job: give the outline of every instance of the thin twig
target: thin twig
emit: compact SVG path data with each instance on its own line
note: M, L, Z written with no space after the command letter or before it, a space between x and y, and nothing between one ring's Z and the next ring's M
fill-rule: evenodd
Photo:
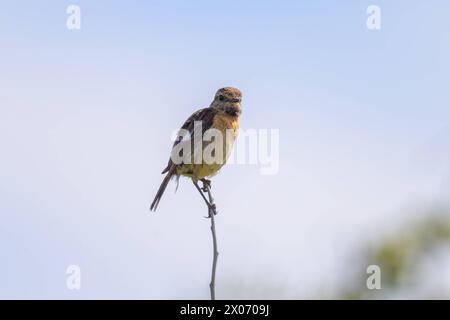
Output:
M208 192L205 186L205 182L202 181L204 186L202 187L204 188L200 188L197 182L198 181L192 180L193 183L196 188L199 192L208 207L208 217L210 217L211 210L213 210L213 211L216 215L217 213L215 210L215 205L211 204L208 200L203 193L206 192ZM210 183L209 181L208 183Z
M209 216L211 220L211 230L213 242L213 258L211 278L210 286L210 290L211 300L215 300L215 283L216 269L218 257L219 254L217 248L217 242L215 224L215 216L216 212L213 198L210 189L210 185L204 183L204 187L208 194L210 206L208 208Z
M211 300L215 300L215 281L217 262L219 254L217 248L217 241L215 225L215 216L217 212L211 192L211 181L204 179L202 179L203 187L204 188L200 188L196 180L192 180L194 185L201 195L207 205L208 209L208 216L211 220L211 230L213 242L213 258L211 278L210 286L210 290ZM204 192L208 194L209 201L205 198Z

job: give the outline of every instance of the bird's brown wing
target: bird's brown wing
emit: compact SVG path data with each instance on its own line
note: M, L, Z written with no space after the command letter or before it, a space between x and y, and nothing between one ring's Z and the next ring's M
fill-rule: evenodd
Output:
M210 108L206 108L200 109L193 113L184 123L180 129L177 137L174 142L172 149L178 144L182 141L185 135L183 135L186 131L190 133L190 138L193 139L194 131L194 126L195 122L201 122L202 128L202 135L208 129L212 126L214 118L217 113L216 109ZM170 158L167 167L162 171L162 175L171 169L174 164Z

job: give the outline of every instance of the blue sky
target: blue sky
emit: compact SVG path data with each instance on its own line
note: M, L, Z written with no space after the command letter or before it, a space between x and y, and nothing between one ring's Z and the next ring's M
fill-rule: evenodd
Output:
M376 238L387 229L410 221L409 209L448 201L450 117L448 81L450 48L448 19L449 1L416 2L404 1L301 1L194 1L38 1L11 1L1 4L0 17L0 145L2 149L0 172L0 245L0 298L207 298L210 261L210 236L203 205L187 179L175 195L171 185L155 215L147 208L162 178L161 173L170 151L170 134L196 109L208 105L218 87L232 85L241 89L245 100L241 128L280 129L280 172L274 176L261 176L256 165L234 165L225 168L213 181L219 211L218 228L221 253L218 274L218 296L235 297L237 288L242 297L298 297L333 292L347 252L362 241ZM79 264L82 271L82 291L68 291L65 286L67 265ZM366 7L373 3L382 9L382 30L370 32L366 27ZM70 31L66 27L66 7L72 3L81 6L81 31Z

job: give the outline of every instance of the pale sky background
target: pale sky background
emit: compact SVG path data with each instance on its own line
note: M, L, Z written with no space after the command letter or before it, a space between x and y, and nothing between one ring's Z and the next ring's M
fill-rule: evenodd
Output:
M207 1L18 1L0 2L0 298L183 298L208 299L211 258L211 236L204 204L188 179L182 180L176 195L171 183L155 214L147 209L159 185L170 150L170 134L197 108L208 106L218 87L234 85L244 93L242 129L280 129L280 169L278 175L262 176L258 165L229 165L212 182L218 210L217 227L220 252L217 283L217 298L302 298L333 294L348 274L352 252L366 242L375 242L386 232L415 220L421 208L450 201L450 86L450 1L435 1ZM382 7L382 30L373 32L366 28L366 7L372 3ZM81 31L69 31L66 27L66 7L72 3L81 6ZM81 266L81 291L71 291L66 288L66 267L73 264ZM438 274L443 270L432 266L429 274Z

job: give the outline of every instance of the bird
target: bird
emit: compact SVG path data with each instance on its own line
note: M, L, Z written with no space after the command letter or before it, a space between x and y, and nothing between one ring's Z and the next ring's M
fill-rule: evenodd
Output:
M217 174L226 162L229 156L239 132L239 126L240 116L242 112L242 94L239 89L232 87L226 87L218 89L209 107L200 109L193 113L184 123L178 132L174 143L172 147L171 156L166 167L162 172L165 176L150 206L150 211L156 211L158 205L169 182L172 178L176 178L177 184L181 176L190 178L195 186L202 196L204 200L211 210L209 212L216 214L215 206L210 204L203 193L208 191L211 186L211 181L207 179ZM209 140L205 138L208 134L215 139ZM199 188L198 181L203 182L203 188ZM208 154L213 161L208 158Z

